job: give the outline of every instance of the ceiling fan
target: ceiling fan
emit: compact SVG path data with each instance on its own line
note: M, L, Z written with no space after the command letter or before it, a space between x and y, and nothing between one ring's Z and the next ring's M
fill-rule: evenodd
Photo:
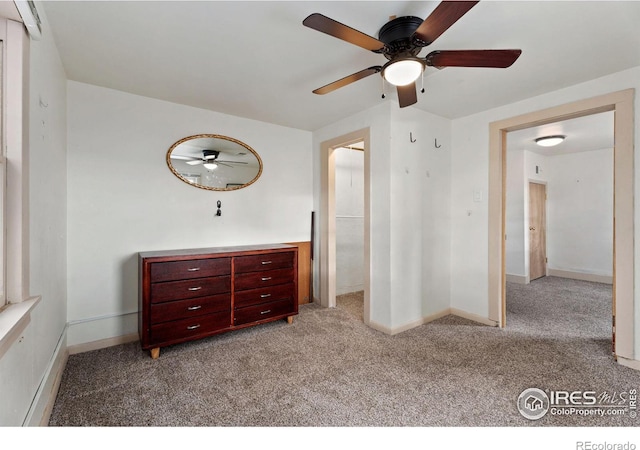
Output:
M303 25L371 51L385 56L388 62L381 66L373 66L355 73L316 89L313 93L323 95L362 79L376 73L381 73L384 80L396 86L400 107L409 106L417 102L417 98L415 81L423 74L426 66L438 68L453 67L471 67L504 68L510 67L520 56L521 50L516 49L500 50L451 50L433 51L423 58L418 56L423 47L430 45L444 32L479 2L477 1L442 1L425 20L412 16L393 18L380 29L377 39L318 13L311 14L303 21Z
M171 158L176 159L183 160L189 165L196 165L203 164L205 168L211 170L215 169L219 165L227 166L228 167L233 168L232 164L249 164L246 162L237 161L219 160L218 158L221 151L213 150L208 150L204 149L206 150L202 150L203 155L201 158L178 155L171 155Z

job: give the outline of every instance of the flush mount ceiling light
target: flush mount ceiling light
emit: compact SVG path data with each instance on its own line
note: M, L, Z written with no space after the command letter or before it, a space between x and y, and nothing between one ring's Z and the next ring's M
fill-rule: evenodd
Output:
M386 81L395 86L406 86L416 81L420 76L424 69L424 62L417 58L400 58L402 59L393 60L385 65L382 70L382 75Z
M552 136L548 136L542 137L535 139L536 144L540 146L546 147L550 147L555 146L561 143L565 138L565 136L561 135L554 135Z

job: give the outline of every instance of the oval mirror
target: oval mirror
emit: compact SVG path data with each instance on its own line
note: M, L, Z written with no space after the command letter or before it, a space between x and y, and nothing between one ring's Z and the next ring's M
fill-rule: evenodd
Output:
M169 148L166 158L169 167L173 174L186 183L204 189L219 191L224 191L240 189L250 185L258 179L262 172L262 161L258 153L246 144L230 137L213 134L201 134L183 138Z

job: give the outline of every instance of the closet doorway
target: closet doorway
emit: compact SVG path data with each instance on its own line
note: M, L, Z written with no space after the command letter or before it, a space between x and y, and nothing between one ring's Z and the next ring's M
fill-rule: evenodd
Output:
M359 289L363 298L362 319L366 325L370 322L370 253L369 248L370 225L369 196L370 188L369 165L369 129L365 128L321 143L321 194L319 239L320 259L320 305L327 307L336 307L336 295L346 290ZM348 159L349 155L353 161L353 183L362 185L358 189L362 194L352 193L353 198L342 198L343 192L337 193L337 187L352 184ZM357 238L350 239L345 233L355 233L356 228L361 228ZM350 274L338 273L351 264ZM361 263L354 264L348 259L359 259L358 252L361 256ZM352 207L347 204L361 200L362 204ZM348 153L344 155L343 151L359 153L355 155ZM362 168L355 171L357 164ZM347 168L343 167L347 160Z
M335 172L336 250L336 286L337 306L346 310L362 320L364 295L364 142L360 141L334 150Z

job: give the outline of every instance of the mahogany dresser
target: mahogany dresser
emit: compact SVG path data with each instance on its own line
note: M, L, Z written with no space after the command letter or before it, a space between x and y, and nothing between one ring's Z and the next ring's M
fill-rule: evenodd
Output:
M139 334L142 348L150 351L152 359L158 358L161 347L203 338L220 333L282 319L292 323L294 315L298 314L298 247L290 245L275 244L271 245L226 247L143 252L139 255Z

